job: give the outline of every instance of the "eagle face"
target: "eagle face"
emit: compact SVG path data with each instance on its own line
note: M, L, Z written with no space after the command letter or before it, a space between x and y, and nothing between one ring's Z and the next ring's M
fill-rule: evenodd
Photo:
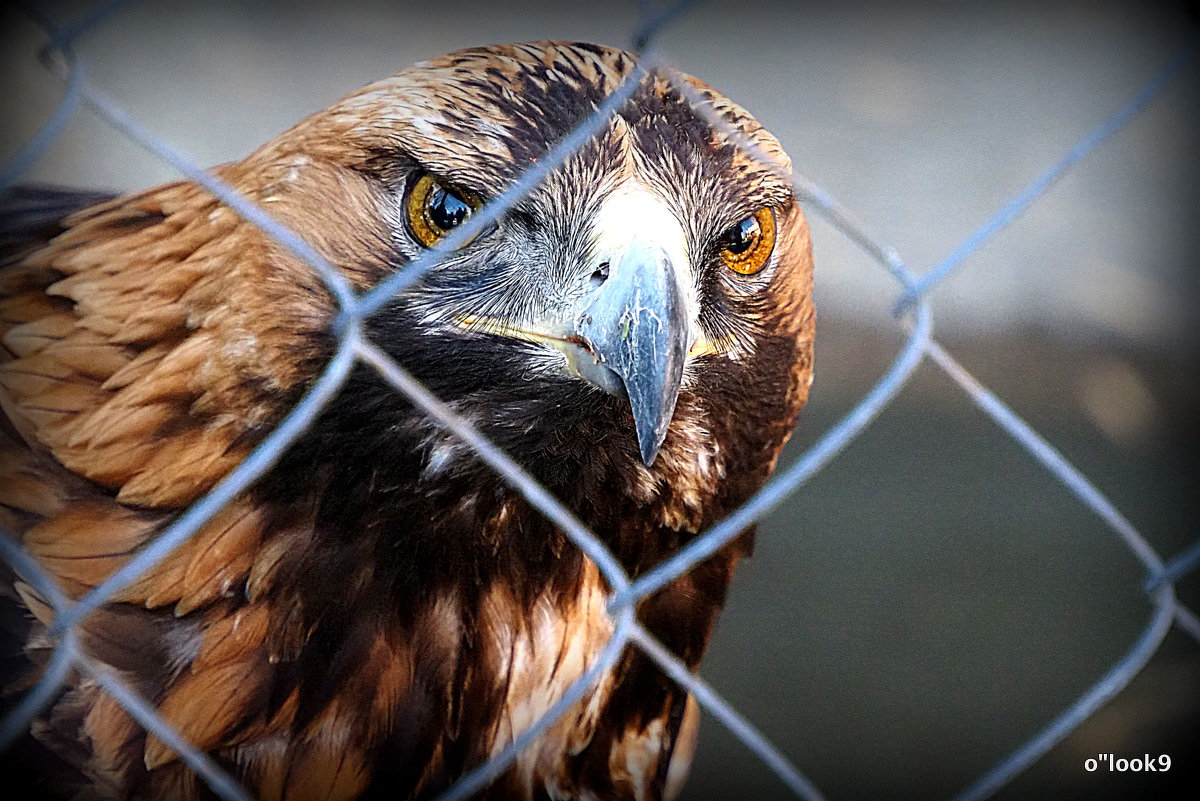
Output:
M811 248L804 218L776 168L790 165L778 142L745 111L693 77L677 76L776 163L760 164L716 134L666 76L652 73L600 132L471 241L448 251L445 238L511 185L636 69L630 54L593 45L543 42L475 48L423 63L356 92L215 173L306 240L364 291L434 248L439 262L365 323L365 334L537 478L605 542L631 576L649 569L744 502L766 480L807 396L812 366ZM187 739L213 755L261 798L430 798L534 724L594 662L613 634L604 579L563 534L456 440L363 366L270 472L177 551L85 621L80 647L121 671ZM306 264L194 185L180 182L45 220L0 262L0 402L0 520L74 597L92 589L235 466L318 378L336 344L334 300ZM630 650L577 707L552 726L483 797L653 799L673 797L687 772L698 716L695 703L642 654ZM93 684L72 683L36 731L87 779L118 797L189 799L204 795L194 775ZM638 604L639 622L694 669L702 657L737 561L751 545L751 531ZM33 588L17 584L14 593L43 626L53 615ZM45 647L36 625L27 647Z
M630 451L651 467L670 432L680 394L684 396L675 452L712 450L712 443L685 441L684 432L710 430L712 413L785 418L796 398L769 398L749 387L765 378L759 359L775 360L776 379L787 382L794 356L762 353L781 337L784 350L800 339L809 288L807 231L788 184L768 166L747 157L716 134L664 77L650 77L609 125L487 230L443 258L418 284L371 321L370 336L523 463L558 462L588 442L565 432L602 431L623 460ZM536 44L465 51L417 66L344 100L343 108L373 107L369 129L349 132L367 158L352 167L371 175L380 187L379 204L394 267L413 260L513 182L634 71L628 54L592 47ZM694 79L687 80L782 167L789 163L776 140L739 108ZM425 448L429 476L455 469L451 444ZM716 397L735 399L728 410L702 409Z

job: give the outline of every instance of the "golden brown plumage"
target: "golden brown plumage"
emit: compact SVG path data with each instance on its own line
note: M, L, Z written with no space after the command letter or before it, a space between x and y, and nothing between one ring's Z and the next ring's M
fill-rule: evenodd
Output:
M82 625L83 649L134 685L191 742L214 755L262 799L429 798L527 729L593 661L612 632L605 581L567 540L465 450L364 368L271 473ZM812 353L811 260L807 229L785 183L711 132L663 77L651 77L608 128L500 221L369 321L367 334L540 479L604 540L631 574L643 572L737 506L766 478L808 393ZM0 521L73 598L96 586L238 463L314 381L332 351L335 303L307 265L202 190L185 181L68 213L32 202L0 268ZM435 224L502 190L632 71L630 55L590 45L536 44L463 50L368 86L215 174L305 238L362 291L421 252L407 202L421 174L449 189L423 207ZM695 738L695 704L643 657L631 651L579 706L548 731L486 795L495 798L661 798L677 791ZM189 770L90 681L77 677L33 730L103 798L200 798L204 790ZM698 665L746 535L639 605L641 622L691 666ZM622 299L622 281L660 298L672 320L667 363L606 351L603 297ZM786 167L780 145L745 112L696 80L713 107ZM18 582L14 592L41 625L53 614L33 589ZM34 657L47 644L35 624L27 645ZM758 263L745 256L772 234ZM665 220L661 242L645 220Z

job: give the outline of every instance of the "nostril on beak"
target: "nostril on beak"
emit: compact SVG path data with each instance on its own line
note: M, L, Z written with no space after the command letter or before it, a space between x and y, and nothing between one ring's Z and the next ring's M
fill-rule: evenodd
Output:
M593 290L598 288L608 279L610 271L610 263L607 260L599 265L590 278L590 286Z

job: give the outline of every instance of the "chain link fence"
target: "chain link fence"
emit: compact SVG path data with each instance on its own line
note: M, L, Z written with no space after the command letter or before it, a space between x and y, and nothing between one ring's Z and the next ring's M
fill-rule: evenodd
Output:
M955 801L972 801L990 796L1063 739L1139 674L1173 625L1200 641L1200 619L1176 600L1174 582L1200 565L1200 541L1168 560L1161 558L1117 508L1051 445L970 374L934 338L928 292L1040 198L1055 181L1139 112L1193 60L1196 41L1170 60L1143 89L1040 174L932 269L915 274L894 249L880 242L826 191L797 174L783 174L807 210L823 217L895 279L898 292L893 314L908 337L889 370L846 416L739 509L653 569L633 579L590 531L524 470L433 395L363 335L362 322L439 263L439 250L451 251L495 221L606 124L650 72L667 77L721 136L767 164L773 163L729 124L715 115L654 50L655 37L693 3L685 0L666 6L641 3L641 22L631 38L642 59L633 75L517 181L448 236L440 249L427 252L362 296L300 236L275 222L261 209L185 158L139 123L89 81L86 64L73 53L73 45L123 3L107 1L71 24L60 25L33 7L23 9L46 31L42 62L65 81L64 97L37 135L0 169L0 194L8 190L46 150L80 108L86 105L118 130L204 188L311 265L341 307L334 326L340 344L321 377L281 423L237 468L126 564L79 601L72 603L12 536L0 536L0 556L53 606L56 616L48 632L57 644L42 677L0 724L0 747L10 746L54 698L74 669L96 681L151 733L169 747L224 801L248 801L248 792L204 754L186 741L158 715L153 704L124 685L107 666L92 659L80 649L75 628L86 616L171 553L269 469L339 391L356 363L363 363L464 443L567 535L595 563L611 588L609 607L615 626L613 637L592 666L543 717L494 758L471 771L441 796L442 801L466 800L506 770L521 751L583 697L629 646L642 650L753 752L798 798L822 799L820 790L715 691L658 642L634 617L636 604L720 549L742 530L762 518L835 457L891 401L925 359L937 366L993 421L1110 528L1145 568L1144 588L1153 610L1141 633L1115 665L1057 717L960 794Z

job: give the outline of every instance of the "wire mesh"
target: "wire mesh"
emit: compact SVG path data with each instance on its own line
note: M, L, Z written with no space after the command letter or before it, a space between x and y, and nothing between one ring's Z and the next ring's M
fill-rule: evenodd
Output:
M592 666L542 718L521 734L504 751L465 775L440 797L445 801L469 798L504 772L525 748L586 694L628 647L639 648L729 730L799 798L821 800L821 791L754 727L635 620L636 603L694 567L780 503L829 462L884 409L926 357L954 381L971 400L1119 537L1146 569L1145 590L1154 609L1141 634L1117 663L1062 713L964 791L956 801L987 798L1060 741L1139 674L1173 624L1200 641L1197 616L1175 599L1174 582L1200 564L1200 541L1166 564L1110 501L1043 438L968 373L934 339L927 294L1003 228L1039 199L1049 186L1134 117L1193 60L1198 43L1188 45L1126 103L1043 172L930 270L919 276L907 268L895 250L881 243L825 190L801 176L783 170L719 116L650 49L659 32L694 3L684 0L662 7L642 1L642 18L631 38L642 59L632 75L507 190L480 209L440 244L359 297L340 274L299 236L218 179L187 160L91 84L71 44L108 18L122 2L109 0L71 24L59 26L34 7L24 9L48 35L40 58L64 80L65 94L43 127L0 171L0 195L11 188L56 139L81 105L86 105L129 138L178 170L309 264L338 303L338 349L311 390L244 461L143 550L82 599L72 603L12 536L0 535L0 556L51 604L56 616L48 632L57 642L41 678L0 724L0 749L11 745L58 693L74 669L90 677L186 763L217 796L228 801L247 801L247 790L164 721L153 705L78 647L76 627L83 618L178 548L226 505L267 472L341 388L356 363L368 364L392 387L467 446L562 531L594 562L612 590L608 605L615 633ZM523 469L362 335L361 323L456 248L495 221L604 126L650 72L666 77L717 133L784 176L801 202L823 217L895 279L900 290L893 314L909 335L890 368L843 419L736 511L653 569L632 580L602 542Z

